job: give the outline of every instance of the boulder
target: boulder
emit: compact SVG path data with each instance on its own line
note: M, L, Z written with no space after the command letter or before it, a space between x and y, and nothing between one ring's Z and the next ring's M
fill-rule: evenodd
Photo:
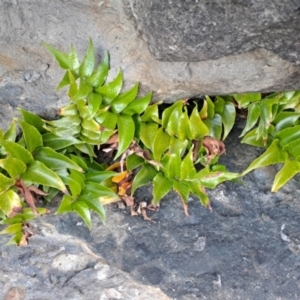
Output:
M2 127L7 127L10 120L16 113L17 106L29 109L47 117L54 117L56 110L68 99L64 90L60 92L53 91L63 73L58 67L55 61L42 45L44 41L68 53L71 42L75 45L79 53L83 58L90 36L94 42L99 61L105 50L109 51L111 59L111 78L120 66L124 70L125 88L131 86L137 81L141 82L141 95L153 89L154 93L153 101L162 100L169 102L204 94L225 94L243 92L289 90L299 89L300 85L299 49L300 33L298 26L300 20L299 5L298 1L289 1L253 0L245 2L236 0L210 1L197 0L193 1L167 1L107 0L103 1L89 0L83 2L78 0L71 1L57 0L50 1L40 0L25 1L16 0L1 2L0 19L0 114Z
M128 12L142 36L147 42L151 53L156 60L175 62L194 62L214 60L231 55L237 55L253 51L260 48L272 52L288 62L299 63L299 34L300 5L298 1L287 1L259 0L241 1L237 0L205 1L198 0L194 1L162 1L154 0L150 1L126 0Z
M0 284L3 300L27 300L40 299L55 300L53 299L88 300L96 299L103 300L115 299L134 300L138 300L142 299L147 300L155 299L162 300L170 300L159 288L150 286L135 282L128 274L108 264L99 256L92 251L87 243L75 237L58 233L54 225L38 220L34 228L37 234L32 243L26 247L9 247L3 245L3 238L0 236L1 262L1 277Z

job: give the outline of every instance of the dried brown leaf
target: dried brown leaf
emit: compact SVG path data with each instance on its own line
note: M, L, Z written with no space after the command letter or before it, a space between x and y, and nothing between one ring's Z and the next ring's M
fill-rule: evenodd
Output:
M18 246L27 246L29 242L29 238L34 235L34 233L31 229L30 227L31 227L29 223L24 223L22 229L22 237L20 243L19 242Z
M34 233L31 229L30 227L31 227L30 225L26 223L27 224L23 226L22 231L24 235L28 238L34 235Z
M224 143L221 141L209 136L206 136L203 141L203 145L207 150L209 155L222 155L226 151Z
M193 148L193 162L195 162L197 160L200 146L200 141L198 140L194 140L193 143L194 147Z
M203 145L205 148L207 155L207 164L209 164L211 160L215 158L217 155L221 155L225 153L226 150L225 147L224 143L221 141L209 136L206 136L203 141Z
M143 201L140 202L136 205L138 205L136 210L138 214L141 214L143 209L145 209L147 206L147 202Z
M37 203L37 199L34 197L30 191L30 188L34 190L37 188L33 187L35 188L31 188L34 186L27 187L23 181L24 180L18 180L15 184L15 185L21 194L24 198L25 201L31 208L33 212L37 217L38 213L35 205Z
M33 192L38 195L45 196L49 194L47 193L46 193L43 191L37 188L33 185L32 185L28 187L28 190L31 192Z
M126 206L132 206L133 208L134 202L134 197L128 195L124 195L122 198L125 202Z
M155 211L159 211L160 206L159 203L157 205L153 205L151 202L147 207L148 210Z
M138 203L137 202L137 206L135 211L135 215L142 215L144 219L144 220L152 222L156 222L154 221L149 217L148 218L147 211L148 206L147 202L143 201L142 201Z
M148 221L153 222L155 223L156 222L149 217L147 215L146 209L142 209L141 211L142 217L143 215L144 220Z
M119 138L118 133L116 133L112 135L105 144L118 144L119 140Z
M37 212L35 204L37 203L37 199L32 195L28 189L25 189L24 192L24 199L26 203L30 206L32 210L35 215L38 215L38 212Z
M130 206L130 208L131 216L135 216L139 215L135 210L133 206Z

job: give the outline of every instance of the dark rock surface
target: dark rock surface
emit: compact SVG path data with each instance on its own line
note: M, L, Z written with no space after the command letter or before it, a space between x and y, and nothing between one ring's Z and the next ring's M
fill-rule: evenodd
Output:
M1 244L1 268L0 272L1 276L0 282L1 294L1 299L6 300L36 300L40 299L47 300L58 299L81 300L90 300L95 299L104 300L115 299L138 300L143 299L147 300L156 299L168 300L169 298L156 287L147 286L136 282L129 275L114 267L110 266L99 256L90 250L88 244L76 237L64 234L58 233L55 227L56 223L52 224L46 223L52 219L47 219L40 222L35 223L37 234L31 244L25 248L16 248L6 247Z
M149 0L151 1L126 0L131 9L129 13L140 31L147 41L151 54L157 59L163 61L185 61L194 62L219 58L230 55L236 55L262 48L275 53L285 60L299 63L300 33L299 29L300 17L300 1L278 0L259 0L241 1L237 0L205 1L200 0L190 1L183 1L177 0L169 1Z
M162 100L169 102L201 94L216 95L243 92L288 90L300 89L299 42L299 1L272 1L268 0L244 1L225 0L219 1L175 1L93 0L53 1L37 0L28 1L14 0L1 0L0 5L0 107L1 123L7 126L19 106L30 109L44 116L53 116L56 109L66 102L65 91L57 92L53 91L63 74L52 57L41 44L44 41L67 53L72 42L75 45L81 59L86 51L89 36L93 39L98 62L106 49L110 52L112 73L112 79L120 66L124 72L125 88L132 86L137 81L141 82L141 95L153 89L153 101Z
M272 166L251 173L244 178L242 183L225 183L210 192L213 211L208 211L191 197L189 205L190 217L185 217L179 198L175 193L171 193L162 201L160 211L151 215L155 223L144 221L139 217L131 217L128 210L120 210L114 205L107 206L107 222L104 226L97 217L93 217L93 227L90 232L76 215L49 215L34 222L36 235L31 238L29 248L8 248L2 245L8 237L1 237L0 290L8 294L11 290L25 297L3 299L39 299L53 299L59 297L66 299L93 299L94 293L98 293L97 299L125 299L132 289L141 291L138 299L145 299L147 294L145 284L158 289L152 299L176 299L180 300L203 299L215 300L250 299L272 300L277 299L300 299L300 233L299 229L300 205L299 177L292 180L276 194L271 193L272 176L276 171ZM242 171L260 153L261 149L239 144L238 136L241 131L238 124L226 142L227 154L222 159L231 171ZM145 187L137 192L137 199L151 200L151 187ZM117 279L125 275L130 277L120 283ZM109 298L106 293L115 293L116 297ZM126 297L121 298L123 290L127 291ZM119 274L117 270L121 270L130 275ZM75 264L72 255L78 257Z

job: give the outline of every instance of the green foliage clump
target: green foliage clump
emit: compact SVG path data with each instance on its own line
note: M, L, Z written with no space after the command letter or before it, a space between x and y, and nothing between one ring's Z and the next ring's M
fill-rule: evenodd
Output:
M62 199L56 213L76 212L90 229L92 210L105 222L104 204L122 200L134 210L137 205L133 193L140 187L149 183L153 183L153 195L152 206L157 206L163 197L172 189L180 195L186 215L188 199L191 194L195 195L205 207L210 208L210 202L205 188L214 188L223 181L236 179L242 175L226 171L226 166L218 164L218 157L226 152L223 142L234 125L236 113L235 106L248 109L248 116L242 142L257 146L267 147L266 152L252 163L243 174L247 173L256 168L276 163L284 163L284 167L276 176L272 190L276 191L300 170L299 125L299 92L276 93L261 99L261 94L243 94L211 98L207 96L200 101L193 103L187 100L179 100L161 112L161 102L150 104L152 93L138 98L139 87L138 83L123 93L123 76L121 70L112 81L107 81L109 70L109 55L105 53L103 61L96 67L93 43L91 39L86 53L81 63L72 44L69 55L60 51L47 44L44 44L65 72L63 78L56 88L68 87L69 104L59 109L57 120L45 120L30 112L20 109L21 118L12 121L10 128L5 133L0 130L0 222L8 225L0 234L10 234L14 236L9 243L25 246L32 234L28 221L39 215L50 212L45 208L38 207L39 196L49 202L61 191ZM97 162L98 151L114 155L114 162L111 166Z
M212 188L224 181L237 178L240 174L227 172L225 166L217 165L217 160L220 154L224 153L225 149L223 143L218 140L223 136L225 138L227 134L233 126L235 117L235 110L233 104L226 101L219 97L215 105L210 98L206 97L202 104L202 108L199 111L197 104L189 115L187 108L187 102L184 100L177 101L171 106L163 111L161 119L159 118L158 103L148 106L141 118L142 122L141 126L140 143L144 149L147 149L148 155L155 163L140 159L140 157L132 155L127 158L127 165L129 169L141 166L140 170L137 174L133 181L132 188L132 194L140 186L153 182L153 204L157 204L172 188L178 193L186 206L190 192L198 197L204 206L209 207L209 199L205 191L205 187ZM222 118L225 109L234 113L228 118ZM202 163L203 166L200 171L196 171L195 164Z
M27 221L37 216L48 212L47 208L37 208L38 195L43 196L46 200L50 200L59 192L63 192L63 199L57 213L72 211L77 212L84 220L89 227L91 226L90 210L96 211L103 220L106 216L99 197L109 197L118 198L116 194L109 188L100 183L115 174L114 172L106 171L104 167L86 157L75 155L71 137L62 138L51 133L51 137L45 129L45 121L36 115L24 110L20 109L22 119L17 119L22 133L18 134L15 121L12 122L10 127L6 133L0 132L0 164L1 170L0 177L1 181L0 188L0 212L1 222L10 225L0 233L14 234L11 243L20 244L27 244L27 237L31 235ZM30 210L24 208L25 204L30 206Z
M274 180L272 188L272 193L277 191L300 171L300 104L300 91L291 91L293 92L274 93L269 95L262 99L260 94L244 95L236 95L235 98L241 107L248 109L248 115L246 125L242 134L243 138L241 143L246 143L251 145L263 147L267 149L262 155L253 161L250 165L243 173L243 176L252 170L274 164L283 164L282 168L277 174Z

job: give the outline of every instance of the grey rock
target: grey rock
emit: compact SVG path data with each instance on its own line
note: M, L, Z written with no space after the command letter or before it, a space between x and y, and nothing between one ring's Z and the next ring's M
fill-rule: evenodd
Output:
M298 1L285 1L261 0L239 1L234 0L208 1L197 0L193 1L182 1L178 0L166 1L152 0L148 1L126 0L129 14L134 21L141 34L148 43L151 54L158 60L174 62L185 61L194 62L218 59L225 56L242 54L261 48L273 52L285 60L299 63L299 39L300 5Z
M235 92L294 90L300 88L299 45L299 6L298 1L272 1L266 0L241 2L232 0L216 1L160 1L108 0L104 1L88 0L83 2L78 0L70 1L55 0L51 1L10 1L2 0L0 14L0 101L1 127L7 127L12 117L17 114L16 108L21 107L34 111L49 119L55 116L57 108L63 105L67 100L64 90L59 92L53 91L63 74L52 57L42 45L42 40L66 52L72 42L82 58L86 50L89 36L94 40L98 62L106 49L110 52L112 72L110 78L115 75L119 67L123 68L125 80L124 88L130 87L137 81L141 82L141 94L154 90L153 101L162 100L168 102L203 94L227 94Z
M206 237L199 237L195 243L194 244L195 250L199 251L200 252L204 250L206 243Z
M78 271L83 269L88 266L88 265L90 261L90 256L88 255L81 255L79 258L77 255L71 254L62 254L57 256L56 256L52 263L52 268L56 269L60 271Z
M171 299L157 288L134 282L129 275L114 267L109 265L99 256L93 252L85 242L75 237L58 233L53 225L47 223L39 219L34 223L37 229L37 233L30 243L28 247L24 248L10 247L4 246L1 239L1 251L0 290L4 300L55 299L59 298L64 299L76 299L81 300L97 299L101 300L116 299L134 299L138 300L143 299L160 299L164 300Z

